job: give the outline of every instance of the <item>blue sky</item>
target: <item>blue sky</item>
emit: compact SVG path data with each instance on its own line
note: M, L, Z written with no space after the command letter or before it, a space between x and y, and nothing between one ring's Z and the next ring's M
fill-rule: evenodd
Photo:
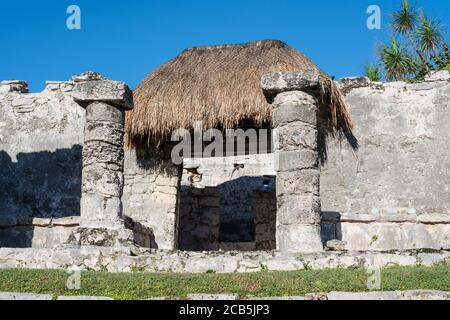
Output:
M29 81L31 91L40 91L44 86L45 80L68 80L72 74L90 70L99 71L111 79L125 81L133 88L151 71L190 46L230 43L239 43L262 39L280 39L306 54L326 72L337 77L360 75L365 63L374 58L375 43L385 40L389 33L387 26L389 12L398 6L401 0L329 0L313 1L291 0L201 0L182 1L168 0L74 0L16 1L0 0L0 35L2 43L0 53L0 79L21 79ZM428 15L439 17L445 25L449 25L450 0L417 0L416 5L423 8ZM369 30L366 26L366 8L372 4L380 5L382 12L382 30ZM68 30L66 26L66 8L74 3L81 8L82 30Z

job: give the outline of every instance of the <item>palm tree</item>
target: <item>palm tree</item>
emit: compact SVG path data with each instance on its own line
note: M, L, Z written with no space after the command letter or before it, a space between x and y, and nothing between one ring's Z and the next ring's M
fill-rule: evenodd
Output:
M414 7L410 6L408 0L403 0L401 8L397 11L392 14L392 27L394 31L400 35L405 36L409 41L412 47L421 61L424 66L428 69L428 64L425 58L422 53L417 46L416 42L414 41L413 34L419 19L417 11Z
M370 65L366 65L364 72L367 77L376 79L381 73L388 80L411 80L420 81L432 70L450 69L450 53L449 46L445 40L445 29L440 20L428 18L421 10L417 10L412 6L408 0L401 0L401 7L396 11L392 13L391 26L394 36L387 44L380 47L377 53L379 60L380 70L376 70L376 66Z
M414 72L417 62L415 58L409 54L405 46L400 44L397 39L391 37L391 41L388 45L384 45L380 48L379 57L384 66L386 77L388 81L399 80L404 80L408 78Z
M446 44L443 35L444 29L440 21L435 19L428 19L422 12L421 16L420 23L417 27L416 31L416 35L418 42L420 45L420 51L424 54L426 54L430 57L434 58L438 56L438 51L445 47Z
M367 63L364 68L364 76L368 77L371 81L376 82L381 81L381 75L380 66L379 64L375 65L370 63Z

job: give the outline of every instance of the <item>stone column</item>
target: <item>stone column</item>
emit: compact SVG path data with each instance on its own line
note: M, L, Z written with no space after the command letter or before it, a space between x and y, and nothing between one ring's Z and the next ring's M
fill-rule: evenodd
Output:
M86 109L86 120L84 132L84 139L82 167L81 226L74 234L70 242L105 246L114 245L118 242L131 241L131 231L125 229L122 217L122 203L121 199L123 191L124 179L123 173L124 169L124 123L125 111L133 109L132 93L125 83L106 80L98 73L87 73L74 77L75 85L73 92L73 100Z
M313 70L307 70L303 72L289 73L275 73L267 75L262 79L262 85L264 92L273 106L274 152L277 174L276 192L277 198L276 238L277 250L295 252L314 252L323 251L320 233L320 197L319 192L320 176L317 146L318 133L317 120L318 103L315 97L315 91L319 85L319 74Z

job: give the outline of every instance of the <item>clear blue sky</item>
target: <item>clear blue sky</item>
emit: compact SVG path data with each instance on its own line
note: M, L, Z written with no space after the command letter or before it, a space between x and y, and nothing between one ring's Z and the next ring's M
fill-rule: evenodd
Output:
M40 91L44 86L45 80L68 80L72 74L90 70L98 71L112 79L125 81L133 88L150 72L182 51L186 47L211 44L238 43L262 39L281 39L306 54L326 72L337 77L359 75L365 63L374 57L374 44L388 37L387 19L390 11L399 5L400 0L317 0L313 1L291 0L194 0L187 1L163 0L72 0L14 1L0 0L0 36L1 40L0 57L0 79L21 79L29 81L31 91ZM449 25L450 0L418 0L414 2L429 14L443 19L445 24ZM366 8L372 4L380 5L382 12L382 29L373 31L366 28ZM66 27L66 8L74 3L81 8L82 29L70 31Z

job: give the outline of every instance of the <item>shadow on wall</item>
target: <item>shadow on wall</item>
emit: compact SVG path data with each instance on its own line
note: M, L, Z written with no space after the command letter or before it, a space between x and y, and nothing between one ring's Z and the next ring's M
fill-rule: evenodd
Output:
M342 233L340 220L341 216L340 212L334 211L321 211L321 237L324 247L328 241L333 240L342 240Z
M328 141L336 138L342 145L344 140L349 144L352 150L356 152L359 148L359 141L354 135L352 131L348 131L344 133L331 133L323 129L318 131L318 152L319 160L321 165L325 165L328 160Z
M0 151L0 218L17 220L21 218L56 218L80 215L82 156L82 146L76 145L69 149L59 149L54 152L47 152L21 153L17 155L17 162L13 162L10 156L4 151ZM17 236L9 239L0 238L0 246L26 247L31 246L33 235L29 230L24 230L23 237ZM20 238L22 243L7 243L8 241L15 242Z
M186 186L182 186L180 192L178 244L180 250L195 251L230 250L269 250L275 248L276 199L275 190L275 176L265 177L242 177L226 182L214 187L198 188Z

